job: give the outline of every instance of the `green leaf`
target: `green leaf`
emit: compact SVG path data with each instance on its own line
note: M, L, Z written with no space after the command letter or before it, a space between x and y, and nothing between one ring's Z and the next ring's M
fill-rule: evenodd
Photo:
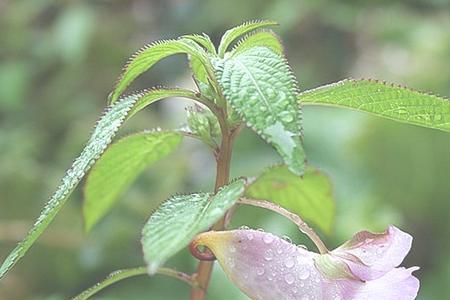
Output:
M258 20L254 21L251 21L244 23L225 32L226 33L222 36L220 44L218 48L218 54L220 57L224 57L224 55L231 43L232 43L241 36L246 34L256 29L271 26L278 25L277 22L265 20L265 21Z
M121 74L117 80L114 88L109 97L110 103L114 103L123 92L131 83L134 79L149 69L155 64L162 59L175 54L185 53L197 58L203 63L207 64L207 61L203 54L198 52L198 48L193 47L191 44L181 39L182 40L172 40L160 41L146 46L134 54L126 64Z
M70 195L92 165L100 156L109 144L124 121L131 116L147 105L161 99L172 96L186 97L193 98L194 92L181 89L162 89L160 90L149 90L141 93L128 96L111 105L99 121L90 139L80 155L74 162L62 180L62 182L45 206L40 215L26 236L13 250L4 261L0 268L0 279L23 257L28 250L47 227L65 203Z
M162 203L160 207L153 213L143 228L141 241L143 246L144 257L148 265L148 270L149 274L153 274L166 260L188 245L193 238L199 233L209 228L223 216L233 205L244 192L244 180L238 180L221 188L218 193L212 196L207 193L200 193L185 195L174 196Z
M297 99L297 83L285 59L267 47L254 47L237 55L224 59L217 59L213 60L216 76L225 97L252 129L265 140L274 146L289 167L291 171L299 175L303 172L305 156L302 145L301 134L301 111Z
M233 49L230 55L235 55L243 52L251 48L258 46L265 47L270 49L280 55L283 55L284 49L280 38L273 32L269 30L266 30L252 33L241 39Z
M314 105L323 105L343 107L365 112L397 121L450 132L450 101L444 98L413 90L407 88L373 80L359 80L347 79L339 82L323 86L303 92L299 96L299 100L301 104Z
M193 41L194 41L202 46L210 53L215 55L217 54L216 51L215 47L210 38L207 34L203 33L203 35L194 34L190 35L185 35L180 38L189 39Z
M215 115L209 110L205 110L199 107L191 107L187 109L187 120L188 126L191 132L197 136L204 142L212 148L215 149L218 147L218 141L220 138L220 127L217 119Z
M331 233L335 212L335 208L332 191L332 186L329 178L324 173L312 168L307 168L304 175L300 177L290 172L286 166L277 166L269 169L257 178L247 189L245 195L250 198L265 200L275 203L300 216L306 221L312 222L327 234Z
M109 211L118 199L118 198L143 171L157 161L165 157L174 151L180 143L182 139L182 135L175 132L168 132L154 131L135 134L123 138L110 146L103 154L93 167L87 178L84 191L83 213L85 222L86 231L88 231Z

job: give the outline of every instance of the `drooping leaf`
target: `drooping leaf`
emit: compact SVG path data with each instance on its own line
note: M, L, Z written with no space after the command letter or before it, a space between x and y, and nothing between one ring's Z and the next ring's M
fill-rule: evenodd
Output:
M238 180L222 188L213 196L207 193L199 193L195 194L174 196L162 203L160 207L152 214L143 229L141 242L143 246L144 257L148 265L148 272L152 274L169 258L188 245L195 235L209 228L224 215L227 210L237 201L244 191L244 180Z
M241 36L246 34L256 29L271 26L278 25L277 22L267 20L263 21L259 20L254 20L256 21L251 21L244 23L225 32L221 39L220 44L218 48L218 53L219 57L223 57L225 53L230 45L232 43Z
M162 89L160 90L149 90L141 93L128 96L111 105L104 115L98 122L90 139L80 155L74 162L62 180L62 182L45 206L40 215L26 236L13 250L4 261L0 268L0 279L21 259L54 218L85 174L99 157L110 143L115 134L125 120L149 104L156 101L168 97L175 96L193 98L195 93L182 89Z
M231 53L235 55L245 51L253 47L259 46L268 48L281 55L284 53L284 49L280 39L273 31L267 30L256 32L248 35L241 39L233 49Z
M250 184L245 193L247 197L257 199L266 200L275 203L296 214L306 221L313 223L328 234L331 232L334 218L335 208L332 190L332 185L328 176L318 170L311 168L307 168L303 176L300 177L290 172L286 166L277 166L269 169L257 178L254 182Z
M252 129L265 140L274 146L292 172L299 174L303 173L305 157L302 145L301 134L301 113L297 98L297 83L285 59L270 49L263 47L255 47L229 58L212 60L216 75L225 97Z
M155 64L162 59L172 55L184 53L195 57L206 64L206 60L202 53L199 53L196 48L182 39L177 40L170 40L160 41L146 46L134 54L126 64L121 74L117 80L114 88L109 97L110 103L114 103L123 92L131 83L134 79L149 69Z
M389 84L373 80L359 80L347 79L339 82L323 86L303 92L299 96L299 101L305 105L324 105L348 108L369 113L397 121L450 132L450 100L430 94L420 92L403 87Z
M113 144L106 150L95 164L89 174L86 181L84 192L83 212L86 230L89 231L112 207L121 195L135 179L140 174L148 167L157 161L163 158L175 150L181 141L182 135L176 132L170 132L154 131L135 134L125 137Z

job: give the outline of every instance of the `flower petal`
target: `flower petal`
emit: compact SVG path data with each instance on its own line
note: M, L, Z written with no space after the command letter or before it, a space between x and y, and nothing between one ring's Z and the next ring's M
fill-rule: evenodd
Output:
M407 269L403 268L396 268L387 273L383 276L375 280L365 282L349 281L348 280L339 282L340 288L342 292L343 299L366 300L374 300L378 299L389 300L411 300L416 298L420 285L419 280L411 274L412 272L420 268L417 267L412 267Z
M272 234L253 230L235 230L231 231L211 231L203 233L197 236L193 243L195 247L203 245L209 248L214 254L228 277L248 296L252 299L261 300L271 300L275 299L292 300L304 299L313 300L412 300L416 297L419 287L419 282L411 273L419 268L395 268L386 273L378 279L364 282L352 276L347 276L346 266L341 264L342 259L332 254L320 255L294 245Z
M340 247L332 251L333 255L343 258L351 270L353 274L362 280L372 280L382 276L394 268L399 266L411 248L412 241L412 237L394 226L390 226L386 232L377 234L366 231L359 232L349 241L344 244Z
M264 300L283 299L333 299L338 292L338 287L332 280L326 280L314 264L314 258L320 255L296 246L272 234L254 230L235 230L218 232L211 231L201 234L192 242L197 245L205 245L213 252L228 277L247 295L252 299Z

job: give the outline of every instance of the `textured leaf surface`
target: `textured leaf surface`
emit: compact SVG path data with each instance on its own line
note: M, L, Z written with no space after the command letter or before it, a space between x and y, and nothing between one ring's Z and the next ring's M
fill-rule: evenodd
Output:
M145 259L148 265L148 270L151 275L169 258L188 245L195 235L209 228L224 215L227 210L237 201L244 191L244 180L238 180L220 189L216 195L212 196L207 193L199 193L195 194L174 196L162 203L160 207L153 213L143 228L142 239L143 250Z
M146 71L163 58L176 54L185 53L193 56L202 61L204 61L200 53L188 43L182 40L167 40L154 43L147 46L136 52L126 64L122 72L117 81L114 89L110 95L110 103L114 103L123 92L131 83L134 79Z
M74 162L62 180L62 182L45 206L40 215L26 236L7 257L0 268L0 279L19 261L51 222L85 174L99 157L110 143L115 134L124 121L132 115L136 113L146 105L166 97L175 96L193 96L193 92L188 91L181 89L169 89L167 90L151 90L138 94L128 96L118 101L108 109L104 115L98 122L90 139L80 155Z
M234 108L245 120L250 127L265 140L274 146L287 164L292 172L299 174L303 173L305 159L301 137L301 112L297 100L297 83L287 63L283 57L265 47L255 47L230 58L213 60L216 76L221 86L224 95Z
M393 120L402 122L441 130L450 132L450 101L444 98L420 92L403 87L388 84L372 80L358 80L348 79L336 83L327 85L301 93L298 98L302 104L322 105L326 105L350 108L355 110L367 112Z
M232 54L233 55L243 52L253 47L259 46L268 48L281 55L284 53L284 49L280 39L274 32L270 31L260 31L258 32L249 34L249 35L241 39L238 43L233 49Z
M312 222L325 232L330 233L332 228L335 211L331 180L326 175L315 169L308 168L302 178L290 172L286 166L278 166L269 169L256 179L246 190L246 196L257 199L266 200L275 203L296 214L303 218L305 221Z
M182 138L181 134L174 132L165 132L156 131L152 132L147 132L131 135L123 138L109 147L95 164L87 178L84 193L83 211L86 230L90 230L111 208L118 199L119 196L124 192L140 173L157 161L163 158L175 150L180 143Z
M267 20L263 21L257 21L252 21L244 23L225 32L226 33L222 36L220 44L218 48L218 53L220 57L223 57L225 53L230 45L232 43L241 36L246 34L254 30L265 27L277 25L277 22Z

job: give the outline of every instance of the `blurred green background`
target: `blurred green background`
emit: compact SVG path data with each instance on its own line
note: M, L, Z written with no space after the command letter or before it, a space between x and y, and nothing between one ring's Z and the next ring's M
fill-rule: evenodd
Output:
M216 44L224 30L250 19L271 18L282 24L276 30L285 42L288 58L299 80L302 90L348 77L378 78L446 96L450 96L450 4L449 0L361 1L338 1L296 0L290 1L232 0L194 1L172 0L94 1L0 0L0 261L4 258L18 240L22 238L73 159L80 152L105 104L106 97L123 64L130 54L147 43L184 34L207 32ZM382 230L393 223L414 236L413 249L403 265L419 265L421 269L417 274L422 284L419 299L450 299L450 182L450 135L437 131L399 124L359 113L335 109L307 107L304 111L305 142L310 162L328 173L334 181L337 213L333 235L324 237L329 246L336 246L361 229ZM79 188L49 229L16 268L0 283L0 299L66 299L96 282L115 269L143 265L139 241L140 231L152 208L173 193L211 189L214 168L212 156L205 147L194 141L185 141L178 153L160 163L141 176L111 213L88 235L83 233L81 215L82 192ZM186 299L189 289L182 283L162 277L149 278L144 276L122 282L100 294L96 299ZM273 150L248 131L244 131L236 145L232 169L234 175L255 176L266 166L280 161ZM155 127L174 128L185 122L184 104L169 99L141 113L120 132L119 136L138 130ZM160 84L193 87L185 57L177 56L165 60L141 77L132 88L137 89ZM307 243L293 225L277 216L258 209L238 210L233 226L248 225L291 237L296 243ZM246 299L225 277L219 267L215 269L208 299ZM185 250L167 264L185 272L194 272L195 262Z

